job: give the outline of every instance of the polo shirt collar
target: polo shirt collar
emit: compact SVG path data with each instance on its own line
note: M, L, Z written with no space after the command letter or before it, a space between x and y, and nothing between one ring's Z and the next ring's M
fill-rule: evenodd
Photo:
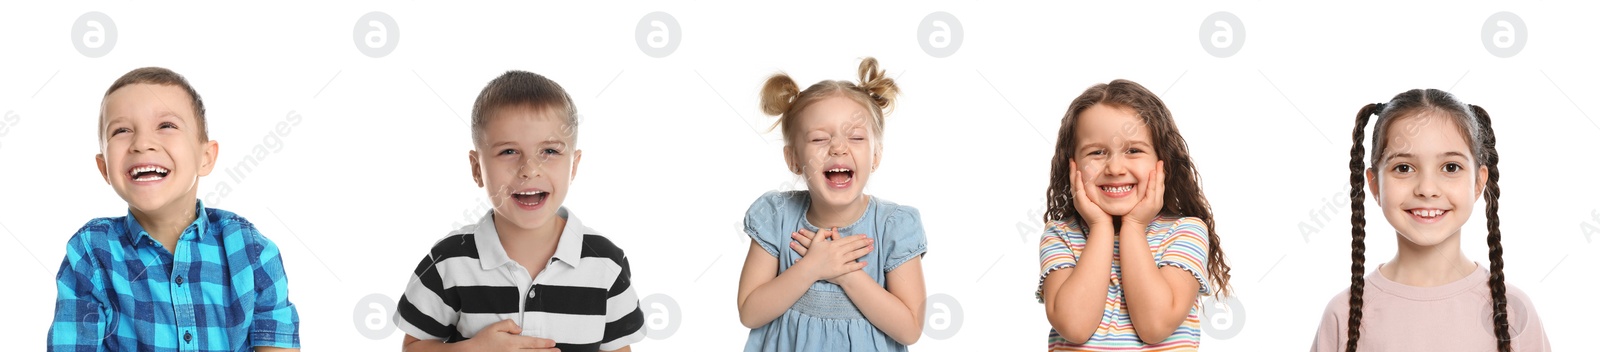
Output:
M587 227L565 206L558 208L556 215L567 220L558 240L556 251L551 258L566 263L575 268L581 262L583 235L597 233L592 229ZM494 224L493 218L494 214L491 209L480 221L474 234L478 251L481 268L487 270L497 268L513 262L506 253Z
M134 216L130 209L124 219L124 226L128 231L124 234L133 246L137 247L147 242L142 240L142 238L149 238L149 243L155 243L154 239L146 231ZM197 234L204 234L208 230L209 216L203 203L200 199L196 199L196 204L195 219L180 235L179 240L181 241L191 237L186 235L192 231ZM190 239L198 239L197 235Z

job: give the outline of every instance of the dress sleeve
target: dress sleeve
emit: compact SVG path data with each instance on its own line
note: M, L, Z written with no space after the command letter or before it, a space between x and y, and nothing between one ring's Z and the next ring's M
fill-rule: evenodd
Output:
M927 250L927 241L925 232L921 222L920 213L917 209L909 206L900 206L895 208L886 221L883 236L887 255L882 267L884 273L891 272L909 260L924 255Z
M1069 234L1076 233L1064 223L1057 221L1053 221L1046 224L1044 232L1041 237L1039 248L1040 272L1039 284L1036 290L1036 299L1042 303L1042 290L1044 281L1051 272L1066 268L1072 268L1076 266L1076 255L1070 247Z
M1199 295L1209 295L1212 291L1205 277L1206 261L1209 247L1207 228L1204 222L1195 217L1184 217L1176 221L1161 246L1163 252L1157 260L1157 267L1173 266L1190 272L1200 284Z
M786 232L778 226L782 214L793 210L787 208L799 205L791 197L800 196L793 192L782 192L772 191L764 194L749 206L744 219L744 229L747 235L770 255L781 258L779 250L788 250L789 233L797 229L790 229Z

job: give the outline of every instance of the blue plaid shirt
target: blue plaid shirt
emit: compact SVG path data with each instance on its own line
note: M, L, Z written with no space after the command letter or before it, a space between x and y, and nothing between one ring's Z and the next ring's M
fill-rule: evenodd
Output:
M54 320L48 334L48 351L250 351L256 346L299 348L298 316L294 305L288 301L287 281L278 248L245 219L227 211L205 208L196 200L197 219L181 233L172 253L151 237L133 216L94 219L82 227L67 243L66 254L58 273Z

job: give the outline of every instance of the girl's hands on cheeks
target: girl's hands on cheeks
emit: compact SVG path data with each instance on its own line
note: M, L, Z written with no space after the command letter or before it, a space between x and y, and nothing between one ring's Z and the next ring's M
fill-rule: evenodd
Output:
M816 280L825 280L837 284L835 280L851 272L861 270L867 263L856 261L873 250L873 240L863 234L841 237L836 228L820 230L820 233L813 233L805 229L801 229L790 236L793 240L789 246L803 257L794 266L801 267L808 272L812 273Z
M548 352L559 352L553 340L519 335L523 330L511 320L507 319L490 325L468 340L461 342L471 351L525 351Z
M1144 196L1122 220L1124 226L1132 225L1141 228L1153 222L1164 206L1164 196L1165 182L1164 161L1158 161L1156 167L1146 179L1144 186Z
M1099 225L1107 225L1111 223L1112 217L1093 202L1088 191L1092 188L1074 160L1069 160L1069 164L1072 171L1070 183L1072 188L1071 193L1074 206L1079 214L1087 222L1084 233L1088 233L1087 229L1095 228Z

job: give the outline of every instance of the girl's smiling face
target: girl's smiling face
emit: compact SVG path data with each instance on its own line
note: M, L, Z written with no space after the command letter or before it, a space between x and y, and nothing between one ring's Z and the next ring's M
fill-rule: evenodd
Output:
M1112 216L1127 215L1145 195L1143 184L1157 165L1158 158L1155 154L1150 130L1132 108L1097 103L1080 113L1073 132L1077 143L1072 157L1077 163L1078 170L1087 181L1090 201Z
M581 158L581 151L573 148L574 137L565 120L552 109L545 108L539 109L521 106L507 106L500 109L485 123L483 144L469 154L473 176L478 185L486 189L498 221L506 221L523 229L539 229L553 224L557 209L562 205Z
M872 114L862 104L842 95L834 95L820 100L805 108L797 120L799 128L794 141L785 147L785 157L791 171L805 178L813 200L830 206L843 207L862 200L862 193L869 176L876 168L881 157L878 139L872 129Z
M1476 164L1473 158L1473 151L1463 133L1449 116L1440 115L1437 111L1426 110L1418 114L1396 118L1386 132L1386 145L1380 157L1366 173L1368 184L1387 220L1401 236L1411 243L1421 246L1433 246L1459 234L1461 227L1471 215L1475 201L1480 195L1487 179L1487 168Z

